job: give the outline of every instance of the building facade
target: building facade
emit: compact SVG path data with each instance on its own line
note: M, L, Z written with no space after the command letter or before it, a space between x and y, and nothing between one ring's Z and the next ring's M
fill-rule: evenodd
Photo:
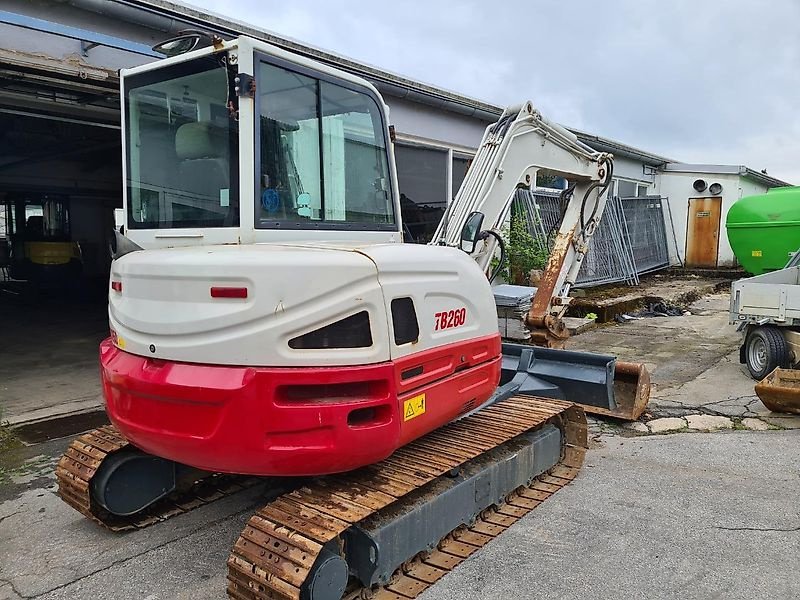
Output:
M429 240L446 206L458 189L486 126L496 120L502 108L402 77L240 22L164 0L67 0L41 3L24 0L6 0L0 16L0 202L23 194L31 197L28 209L34 217L37 196L56 193L70 202L71 235L84 251L84 272L101 277L107 268L106 242L115 209L121 206L121 187L118 70L160 58L150 47L183 29L194 28L229 38L244 34L365 77L379 89L390 109L390 120L396 130L396 161L407 240L421 242ZM706 173L699 165L687 165L586 132L574 131L582 141L599 150L612 152L616 156L614 194L627 198L662 196L668 199L669 231L675 230L670 255L675 264L686 260L686 245L696 220L690 219L688 205L694 198L690 185L703 174L721 184L720 219L714 264L727 265L733 260L724 232L724 213L736 198L784 183L740 167Z

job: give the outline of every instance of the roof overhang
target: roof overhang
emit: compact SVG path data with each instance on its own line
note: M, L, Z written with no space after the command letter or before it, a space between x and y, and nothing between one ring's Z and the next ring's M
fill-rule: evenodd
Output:
M502 108L464 95L411 79L347 57L288 38L244 22L228 18L207 10L167 0L113 0L113 3L128 8L138 8L148 14L147 24L152 27L158 27L158 15L163 17L163 32L174 32L177 21L186 26L217 34L228 39L241 35L251 37L291 52L350 72L368 80L384 95L407 99L489 122L495 121L502 112ZM84 2L73 0L72 4L79 5Z
M610 152L617 156L622 156L640 161L651 166L658 167L674 161L671 159L658 155L624 144L620 142L589 133L573 128L566 128L573 133L583 142L587 144L596 150Z
M731 175L745 177L751 180L766 186L767 188L791 186L791 184L750 168L742 165L695 164L670 162L663 167L663 172L672 172L723 175Z

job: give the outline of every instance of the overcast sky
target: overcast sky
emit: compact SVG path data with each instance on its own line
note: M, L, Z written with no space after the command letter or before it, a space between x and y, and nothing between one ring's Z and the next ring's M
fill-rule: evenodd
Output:
M322 0L188 0L193 4L418 80L504 106L530 98L546 116L568 126L572 126L684 162L742 164L800 185L800 0L558 0L437 2L415 0L334 2Z

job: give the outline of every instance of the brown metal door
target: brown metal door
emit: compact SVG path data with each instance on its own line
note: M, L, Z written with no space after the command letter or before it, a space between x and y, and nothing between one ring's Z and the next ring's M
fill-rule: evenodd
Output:
M709 197L707 198L689 198L686 245L686 266L713 267L717 266L721 213L722 197Z

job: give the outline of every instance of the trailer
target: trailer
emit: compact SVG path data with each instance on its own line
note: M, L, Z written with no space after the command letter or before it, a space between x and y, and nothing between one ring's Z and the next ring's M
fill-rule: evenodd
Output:
M777 368L796 368L800 362L800 252L782 269L739 280L732 284L729 323L738 325L737 330L742 332L742 342L740 348L740 363L746 364L751 377L760 381Z

